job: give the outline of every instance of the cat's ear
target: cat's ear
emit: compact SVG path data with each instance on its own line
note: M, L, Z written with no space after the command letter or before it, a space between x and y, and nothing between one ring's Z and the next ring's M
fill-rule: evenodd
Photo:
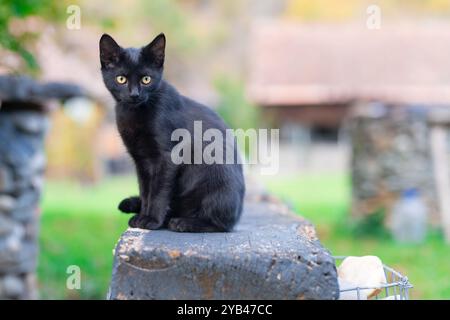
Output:
M156 67L159 68L163 67L164 63L165 55L165 49L166 41L165 34L161 33L149 44L143 48L143 53L146 58Z
M99 43L100 53L100 59L102 67L111 67L115 65L119 60L120 54L122 49L121 48L112 37L107 34L103 34L101 38Z

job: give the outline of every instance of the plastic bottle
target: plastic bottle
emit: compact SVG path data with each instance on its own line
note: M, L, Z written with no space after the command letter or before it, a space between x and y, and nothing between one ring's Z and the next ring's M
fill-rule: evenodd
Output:
M424 241L426 235L427 225L427 209L417 189L412 188L404 191L398 201L393 207L392 212L391 229L394 239L400 242L409 243L420 243Z

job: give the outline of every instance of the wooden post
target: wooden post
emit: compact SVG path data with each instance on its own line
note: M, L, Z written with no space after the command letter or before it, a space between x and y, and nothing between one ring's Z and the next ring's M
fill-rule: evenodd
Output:
M450 172L449 170L450 160L448 156L448 132L447 128L441 125L436 124L432 126L430 136L434 168L434 172L438 197L440 214L446 241L450 244Z

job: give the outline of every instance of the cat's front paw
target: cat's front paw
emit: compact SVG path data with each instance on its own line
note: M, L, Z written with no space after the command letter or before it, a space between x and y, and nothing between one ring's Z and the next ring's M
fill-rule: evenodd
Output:
M187 225L185 219L175 218L173 218L169 220L168 227L169 230L177 232L184 232L186 231L188 226Z
M138 228L145 229L146 220L142 218L142 216L137 214L136 215L130 218L128 222L129 227L134 228Z
M138 228L150 230L155 230L161 228L161 227L163 223L157 221L151 220L148 217L141 214L138 214L129 219L129 226L133 228Z

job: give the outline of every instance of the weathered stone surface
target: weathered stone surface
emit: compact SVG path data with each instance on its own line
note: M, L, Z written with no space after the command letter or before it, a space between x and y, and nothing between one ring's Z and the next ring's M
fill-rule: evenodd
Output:
M8 235L13 231L14 225L14 220L13 220L5 215L4 214L0 214L0 237L2 238Z
M31 219L35 216L38 210L37 206L38 204L37 202L34 206L26 207L19 208L13 211L12 215L18 222L25 223Z
M35 211L35 216L30 219L24 223L24 240L27 241L35 241L37 238L39 227L40 209L39 209Z
M33 190L38 191L42 190L44 183L44 179L43 172L39 175L33 175L32 179L31 177L30 185Z
M86 92L80 87L76 85L68 83L56 83L58 82L41 83L37 82L31 78L26 76L0 76L0 100L9 101L42 104L43 107L45 101L53 98L63 100L75 97L79 97L86 96Z
M0 167L0 190L1 190L6 193L13 191L14 187L14 183L13 176L10 170L7 169L3 167Z
M22 193L30 190L23 190L29 188L33 188L37 190L41 189L34 187L40 185L39 179L43 177L45 169L46 161L45 157L42 152L34 152L34 154L28 158L27 164L14 169L15 175L13 191L18 193Z
M247 201L242 220L232 233L210 233L206 234L176 233L165 230L152 231L137 229L129 229L122 235L115 249L115 258L109 295L109 299L337 299L339 294L335 264L329 252L322 247L317 238L312 225L305 220L290 213L286 206L280 203Z
M20 277L8 275L3 278L1 282L2 282L1 286L3 294L9 298L19 298L23 295L25 287L24 283Z
M42 134L47 131L49 124L49 120L45 115L40 112L27 111L23 111L19 114L15 114L12 119L16 127L20 131L33 135L38 135Z
M30 159L29 166L32 172L35 173L42 173L42 170L45 168L46 164L46 158L43 152L36 152L32 158Z
M37 245L31 242L25 242L21 241L19 250L15 245L14 241L11 247L11 242L5 243L0 244L0 273L11 273L15 274L26 273L35 271L37 254Z
M13 197L6 195L0 195L0 212L4 213L8 213L12 211L15 207L16 201Z
M20 135L16 135L13 140L10 141L7 147L7 151L6 158L8 164L12 166L16 167L16 169L26 168L28 166L28 162L33 155L36 149L34 147L31 139L27 139L27 138Z

